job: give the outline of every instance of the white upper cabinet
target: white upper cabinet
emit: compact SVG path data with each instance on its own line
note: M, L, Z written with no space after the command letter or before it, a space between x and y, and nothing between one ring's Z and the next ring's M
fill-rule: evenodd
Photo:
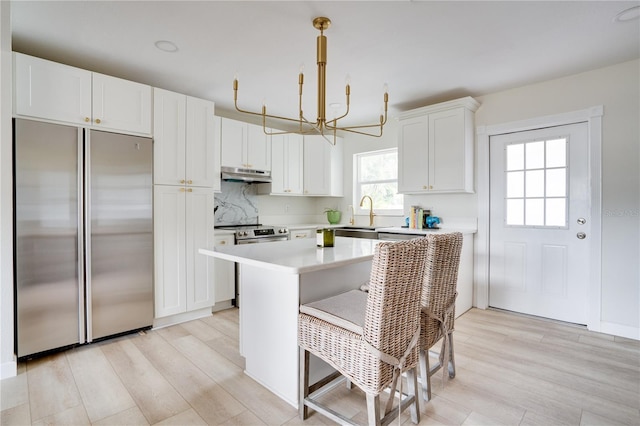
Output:
M221 166L243 168L268 171L271 171L271 137L265 134L262 127L230 119L222 118L221 129L222 159Z
M336 145L331 144L321 136L304 136L304 148L303 175L304 195L327 196L343 196L343 144L341 138L337 138Z
M220 175L220 117L214 116L214 102L187 96L186 101L186 179L194 186L212 187L216 191L220 191L221 180Z
M154 184L177 185L186 183L186 163L185 159L186 143L186 96L154 87Z
M151 134L151 86L92 72L92 108L93 124L96 129L117 130L134 133Z
M405 112L399 116L398 151L399 155L398 172L398 193L447 193L474 192L473 168L474 154L474 114L480 103L469 97Z
M13 53L14 57L14 111L16 115L49 119L52 120L83 125L91 124L91 90L92 72L17 53Z
M14 53L14 115L38 118L92 127L96 129L110 130L145 135L151 135L151 90L150 86L100 74L18 53Z
M302 195L303 191L303 136L298 134L272 135L272 180L270 193L274 195Z
M162 185L183 185L201 187L208 187L220 191L220 118L214 116L214 103L161 89L154 88L154 183Z

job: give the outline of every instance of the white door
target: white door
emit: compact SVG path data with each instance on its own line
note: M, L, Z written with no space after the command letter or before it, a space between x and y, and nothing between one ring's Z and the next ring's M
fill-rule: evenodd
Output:
M493 307L576 323L586 324L589 281L590 196L588 158L588 123L574 124L494 136L490 137L490 228L489 305Z

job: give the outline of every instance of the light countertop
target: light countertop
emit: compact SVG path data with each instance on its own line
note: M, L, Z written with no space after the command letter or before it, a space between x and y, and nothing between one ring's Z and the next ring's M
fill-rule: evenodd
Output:
M438 229L413 229L401 227L380 227L375 229L379 234L384 232L389 233L408 234L417 235L440 234L454 232L460 232L463 234L473 234L477 232L477 228L457 226L453 227L442 227Z
M262 267L266 269L276 270L293 274L299 274L337 267L369 260L373 258L375 247L381 240L364 239L341 237L336 237L334 247L317 248L315 239L311 238L296 240L272 242L265 244L250 244L200 249L200 253L220 259Z

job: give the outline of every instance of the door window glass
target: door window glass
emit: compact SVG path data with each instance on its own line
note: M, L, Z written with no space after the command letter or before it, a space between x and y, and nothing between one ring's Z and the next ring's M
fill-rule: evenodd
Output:
M567 184L567 152L568 146L567 137L514 143L506 146L505 191L506 226L551 227L567 227L567 199L568 195Z

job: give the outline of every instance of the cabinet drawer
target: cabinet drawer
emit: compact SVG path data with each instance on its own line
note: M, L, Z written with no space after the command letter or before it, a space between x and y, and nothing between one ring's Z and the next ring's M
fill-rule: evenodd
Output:
M234 236L232 235L223 235L225 236L220 236L214 237L214 246L229 246L234 245Z
M300 230L290 231L290 239L293 240L305 238L311 238L315 237L315 229L306 229L304 230Z

